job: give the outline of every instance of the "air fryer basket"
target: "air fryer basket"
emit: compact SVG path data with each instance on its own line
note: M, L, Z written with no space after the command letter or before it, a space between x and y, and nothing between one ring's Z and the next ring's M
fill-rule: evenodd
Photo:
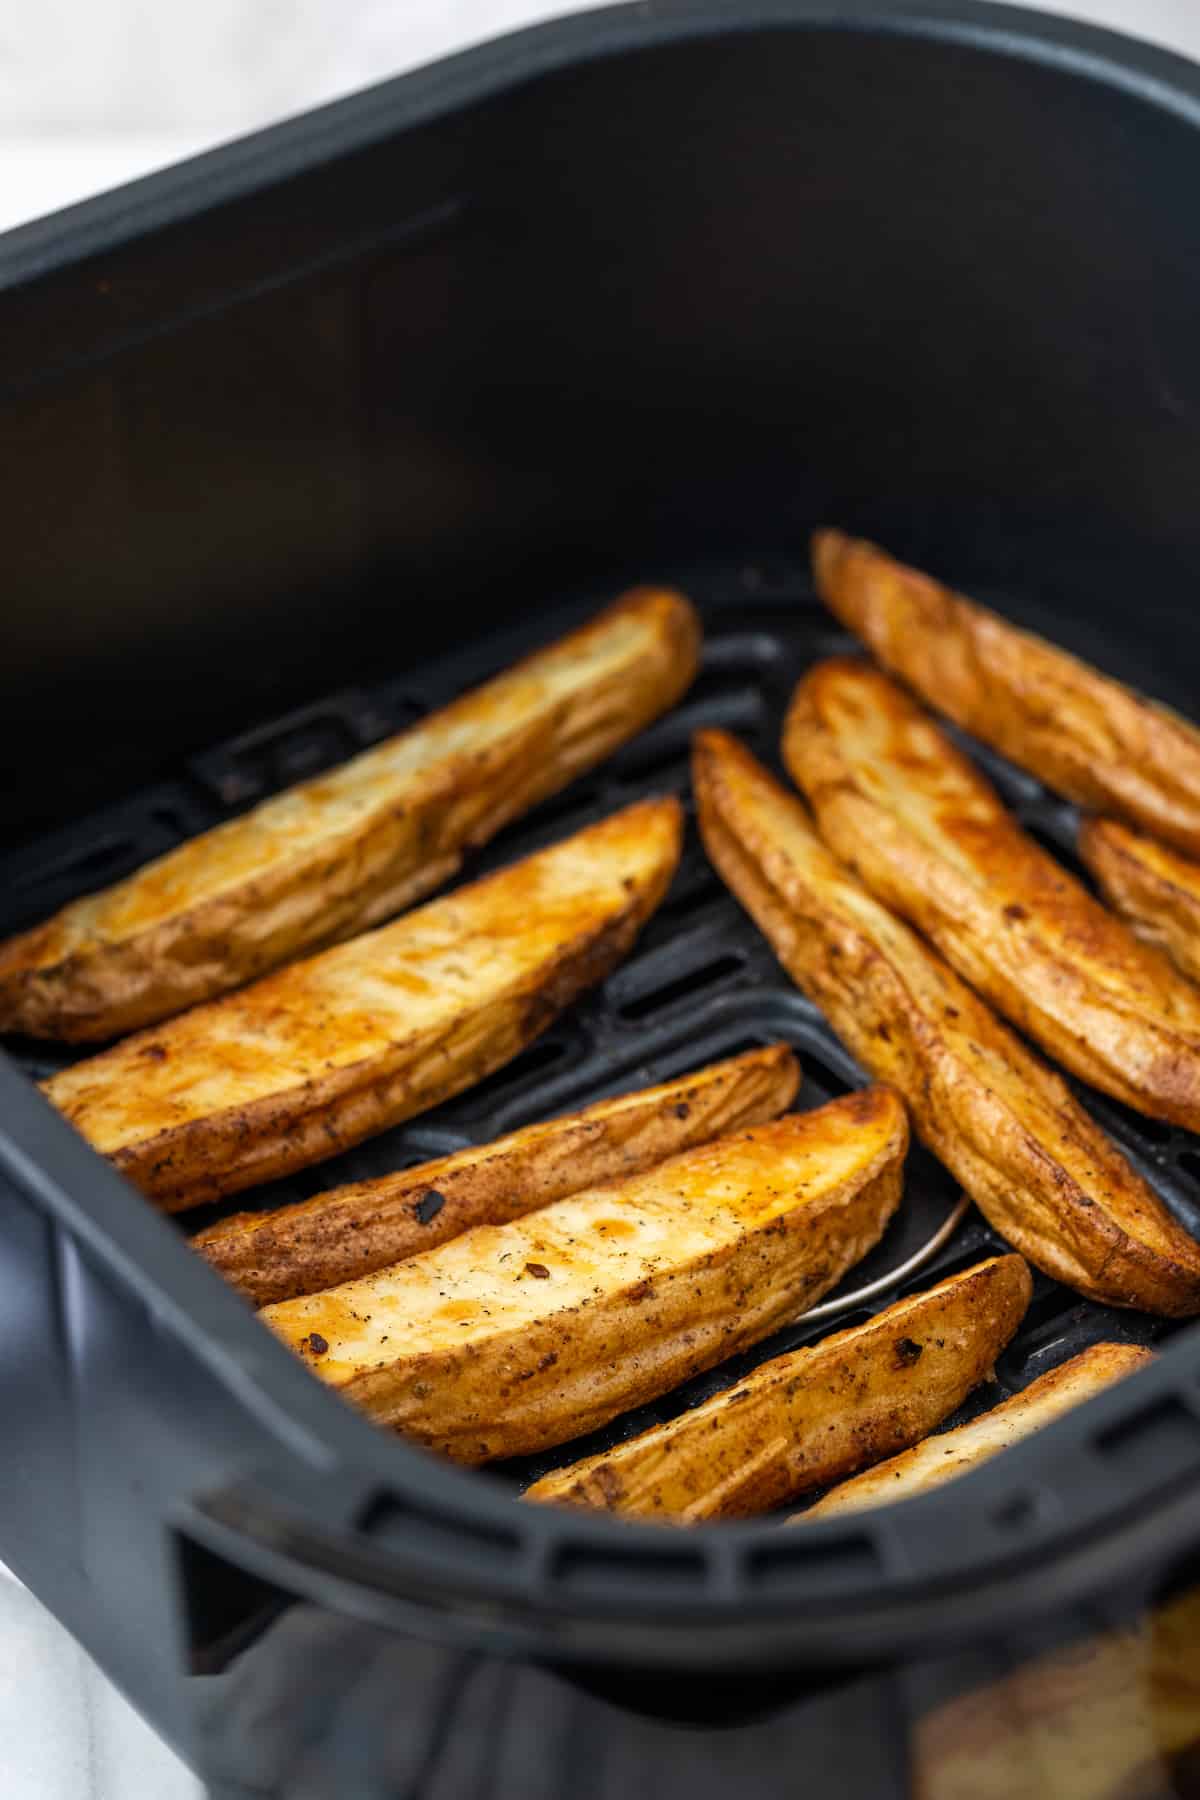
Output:
M689 730L726 724L774 759L783 700L806 662L847 642L813 600L804 569L804 533L822 518L866 531L1185 710L1198 711L1194 571L1200 564L1200 350L1200 80L1189 65L1101 33L994 6L707 1L608 9L488 46L11 236L0 252L0 378L5 382L8 530L0 737L5 856L0 931L20 925L417 716L634 578L674 579L701 603L709 632L701 680L676 714L494 845L481 867L511 858L640 793L685 788ZM1088 1305L1040 1277L1027 1322L997 1372L1009 1390L1102 1335L1165 1346L1155 1366L970 1478L902 1507L782 1534L769 1522L680 1533L515 1504L516 1469L467 1475L378 1434L303 1371L154 1212L68 1130L28 1083L56 1058L16 1044L0 1069L0 1382L13 1466L0 1495L0 1550L167 1734L186 1742L183 1672L219 1668L289 1596L423 1638L602 1670L829 1676L958 1642L1122 1588L1158 1588L1195 1549L1200 1466L1200 1334ZM693 832L676 886L630 962L514 1064L471 1093L290 1185L291 1194L415 1160L756 1043L789 1038L805 1062L804 1106L862 1078L705 865ZM1200 1144L1087 1097L1181 1218L1200 1232ZM897 1266L954 1203L948 1177L916 1152L903 1217L852 1283ZM984 760L1023 819L1069 861L1073 814L1025 776ZM988 1252L998 1241L973 1213L914 1286ZM733 1378L729 1365L617 1426L620 1434ZM802 1323L754 1352L753 1362L831 1328Z

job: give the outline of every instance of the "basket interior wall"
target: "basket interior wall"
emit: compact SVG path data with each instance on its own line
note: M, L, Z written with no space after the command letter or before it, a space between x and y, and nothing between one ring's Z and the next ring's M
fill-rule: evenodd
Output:
M233 173L254 191L228 199L229 161L199 162L184 182L109 212L103 229L16 239L0 256L0 463L6 496L4 657L0 658L0 833L21 840L174 770L179 759L384 668L403 676L473 631L503 631L582 583L798 538L822 517L867 530L963 584L998 583L1017 612L1185 708L1195 691L1196 662L1171 653L1192 621L1198 552L1200 215L1197 135L1180 115L1082 78L1067 58L1020 64L972 43L822 24L766 26L746 7L732 33L611 55L521 79L484 102L419 110L399 87L311 122L307 167L249 148Z

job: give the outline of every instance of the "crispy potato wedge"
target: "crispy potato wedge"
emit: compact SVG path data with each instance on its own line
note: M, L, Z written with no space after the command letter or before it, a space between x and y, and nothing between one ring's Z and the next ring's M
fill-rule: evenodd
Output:
M1078 838L1079 853L1111 904L1144 942L1162 949L1188 978L1200 983L1200 864L1114 820L1093 818L1083 821Z
M1040 1429L1115 1382L1154 1360L1152 1351L1131 1345L1101 1342L1033 1381L1027 1388L969 1423L926 1440L839 1485L808 1511L795 1516L794 1523L878 1507L925 1492L963 1474Z
M1069 1070L1140 1112L1200 1131L1200 994L1163 956L1148 948L1019 827L991 786L916 703L883 673L860 661L833 659L813 667L797 688L784 728L783 760L812 805L823 839L879 900L917 927L973 987Z
M582 1190L633 1176L673 1155L739 1129L778 1117L791 1104L800 1083L800 1067L788 1046L778 1045L744 1054L654 1088L629 1093L417 1167L341 1187L272 1212L235 1214L193 1237L191 1246L258 1306L314 1292L370 1273L433 1247L479 1224L499 1225Z
M47 1080L42 1089L70 1122L140 1188L167 1210L178 1210L279 1176L327 1158L473 1084L527 1046L580 991L606 975L627 952L669 885L681 848L682 813L677 800L663 799L639 804L378 930L140 1034Z
M545 1476L527 1490L524 1497L688 1524L764 1512L920 1439L957 1407L990 1370L1024 1315L1032 1290L1028 1267L1019 1256L1007 1255L981 1263L922 1294L898 1301L871 1320L807 1347L767 1361L739 1382L694 1409L613 1448Z
M1200 729L1162 705L1141 696L1077 658L895 560L873 545L827 529L814 535L812 553L817 591L839 620L863 640L882 663L941 712L1070 799L1095 810L1117 814L1196 855L1200 855Z
M283 963L356 935L410 906L456 874L466 853L615 749L681 697L697 668L701 629L692 606L677 593L637 589L576 631L388 741L178 848L113 887L75 902L44 924L0 946L0 1030L82 1041L108 1038L150 1024L259 977Z
M576 1437L753 1343L812 1304L878 1241L900 1198L907 1129L903 1105L889 1090L873 1089L689 1150L628 1181L592 1189L501 1226L482 1226L369 1278L264 1309L260 1317L328 1382L380 1422L464 1464L534 1451Z
M1161 1800L1195 1793L1195 1748L1200 1739L1200 1591L1193 1587L1123 1628L1098 1633L1034 1658L999 1679L961 1694L916 1719L911 1744L911 1792L914 1800Z
M802 803L783 789L738 742L723 732L698 733L693 769L702 835L715 866L769 939L787 971L827 1018L863 1067L904 1094L918 1134L962 1184L997 1230L1042 1270L1094 1299L1174 1316L1200 1312L1200 1245L1187 1233L1055 1074L1021 1043L954 972L905 925L876 901L818 839Z

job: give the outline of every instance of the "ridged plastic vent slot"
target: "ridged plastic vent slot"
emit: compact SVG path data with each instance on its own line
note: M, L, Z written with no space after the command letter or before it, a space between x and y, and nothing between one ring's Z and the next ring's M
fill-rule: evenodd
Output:
M446 1557L457 1562L467 1550L487 1562L498 1556L515 1556L521 1548L517 1533L464 1515L415 1507L389 1497L382 1497L369 1504L360 1521L360 1527L367 1535L375 1537L394 1537L415 1554Z
M562 1590L571 1595L595 1595L616 1601L626 1597L651 1602L655 1591L669 1590L674 1594L693 1590L700 1595L709 1583L708 1559L697 1549L663 1547L662 1551L608 1550L570 1542L559 1549L551 1561L551 1580Z
M817 1589L859 1587L881 1574L881 1561L876 1545L865 1532L837 1539L831 1544L808 1545L804 1541L804 1525L783 1528L779 1542L752 1551L746 1558L746 1572L751 1586L784 1598L790 1589L798 1593L810 1593Z
M1124 1473L1140 1484L1144 1482L1147 1470L1154 1469L1156 1482L1164 1484L1200 1472L1200 1419L1177 1398L1168 1398L1110 1428L1097 1438L1097 1446L1109 1467Z

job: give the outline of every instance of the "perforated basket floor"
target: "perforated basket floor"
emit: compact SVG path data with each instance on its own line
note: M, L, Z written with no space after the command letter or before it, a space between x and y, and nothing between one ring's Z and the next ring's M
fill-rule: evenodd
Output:
M238 1197L227 1209L274 1205L453 1151L614 1093L657 1082L752 1046L783 1040L795 1046L805 1071L798 1107L813 1108L866 1079L814 1008L792 986L757 931L711 871L691 823L682 863L670 894L629 961L510 1065L453 1102L294 1178ZM504 633L418 675L341 693L194 758L176 776L6 858L0 905L0 936L34 922L75 896L105 885L182 840L343 759L422 715L587 611L583 601L518 633ZM734 730L775 768L783 710L800 672L816 658L855 647L814 599L802 561L776 558L666 572L701 606L707 626L703 670L683 705L602 767L507 832L467 869L468 878L556 839L642 795L674 791L689 799L687 760L690 734L704 724ZM699 1402L762 1360L820 1336L1001 1247L998 1237L972 1209L951 1239L916 1277L886 1290L868 1308L816 1323L803 1321L591 1437L509 1468L515 1481L614 1441ZM953 1422L980 1411L1101 1337L1150 1344L1170 1331L1164 1320L1098 1307L1039 1275L1025 1323L997 1367L998 1388L983 1388ZM1200 1141L1073 1085L1188 1229L1200 1237ZM845 1281L854 1290L899 1268L935 1233L955 1204L958 1189L933 1158L917 1146L910 1155L904 1203L881 1244ZM1074 869L1075 811L994 755L967 742L1031 832ZM73 1054L10 1040L5 1046L34 1078L61 1067ZM222 1209L206 1207L178 1221L187 1233L212 1221Z

